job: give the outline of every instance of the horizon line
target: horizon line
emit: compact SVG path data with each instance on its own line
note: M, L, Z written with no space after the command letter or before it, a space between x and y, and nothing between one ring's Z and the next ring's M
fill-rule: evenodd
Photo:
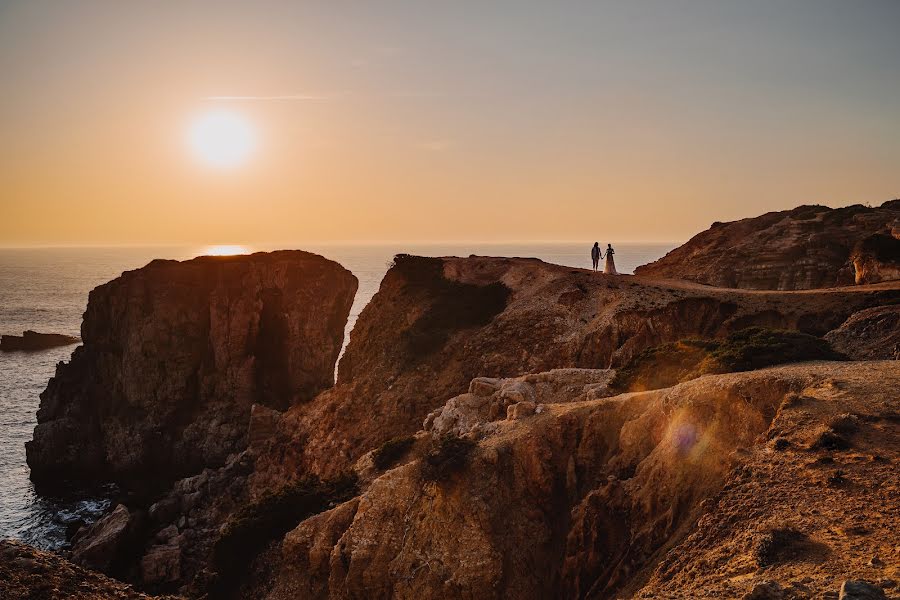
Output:
M344 240L320 241L248 242L229 241L217 242L149 242L127 243L37 243L14 245L0 244L0 250L57 249L171 248L227 246L242 246L254 251L272 251L282 249L303 249L303 246L394 246L406 245L419 246L434 246L447 245L451 246L474 245L500 246L507 245L563 244L589 244L599 240L594 238L590 241L586 238L582 240L549 239L488 241L482 240L443 240L439 241L417 240L392 241L386 240ZM627 239L608 243L659 245L682 244L686 241L670 240L652 240Z

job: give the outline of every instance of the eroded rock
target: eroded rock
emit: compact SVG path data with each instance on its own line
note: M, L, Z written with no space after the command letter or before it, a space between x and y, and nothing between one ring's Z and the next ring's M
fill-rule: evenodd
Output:
M130 271L92 291L82 327L84 344L76 350L70 362L60 364L42 397L34 439L27 444L27 457L34 481L47 484L59 477L84 480L137 479L144 487L225 463L227 455L246 449L251 405L256 404L280 410L308 400L332 384L334 364L341 347L343 329L357 285L356 278L339 264L299 250L229 257L203 257L183 262L156 260L141 269Z
M657 261L637 268L634 273L641 276L685 279L715 286L751 289L786 290L812 289L896 279L900 274L893 262L874 258L873 252L854 250L857 245L874 234L880 234L893 240L891 233L900 214L900 200L893 200L874 208L857 205L835 209L822 206L801 206L791 210L767 213L758 217L726 223L717 223ZM887 242L877 247L891 245Z

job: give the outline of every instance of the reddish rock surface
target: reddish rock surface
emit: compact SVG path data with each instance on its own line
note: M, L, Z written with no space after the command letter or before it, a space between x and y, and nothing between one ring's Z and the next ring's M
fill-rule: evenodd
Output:
M892 235L900 218L900 200L892 200L874 209L858 205L836 209L820 206L801 206L792 210L768 213L761 216L727 223L717 223L657 261L637 268L634 273L641 276L683 279L720 287L751 289L794 290L820 288L890 280L900 276L895 268L885 267L879 272L877 261L850 258L857 244L875 234Z
M87 569L75 565L56 554L41 551L20 543L5 540L0 542L0 598L7 600L94 600L102 599L131 600L149 600L153 598L176 600L173 596L159 597L146 595L138 592L128 585Z
M379 291L360 316L340 365L338 383L310 403L292 407L281 418L276 436L260 453L252 480L258 493L272 490L305 473L331 479L349 468L361 455L392 438L413 433L420 428L427 414L464 390L475 376L510 377L564 367L603 368L620 365L640 350L662 343L690 337L717 337L753 325L802 330L819 336L840 325L853 312L900 298L896 285L862 286L832 290L793 292L757 292L711 288L701 285L628 276L609 276L544 263L533 259L472 257L468 258L417 259L390 269ZM456 311L466 317L466 294L476 295L499 283L509 292L489 319L462 327ZM422 329L428 330L432 346L418 346Z
M127 480L145 486L197 472L204 467L222 465L229 454L246 449L251 406L255 403L280 410L311 399L333 383L333 368L342 344L343 330L357 286L356 278L339 264L300 250L229 257L203 257L183 262L158 260L92 290L82 326L83 345L76 350L70 362L60 364L42 397L33 441L27 443L27 456L33 479L41 484L58 478Z
M420 461L414 458L376 478L361 496L306 520L283 538L273 576L249 594L276 600L292 598L629 598L739 598L769 580L798 599L837 593L843 579L890 580L899 576L900 550L896 546L900 493L893 466L900 457L896 393L900 371L890 362L804 364L746 373L708 376L667 389L598 399L571 398L563 385L556 403L546 395L543 414L502 422L478 443L464 468L436 481L423 480ZM847 444L832 449L816 446L824 431L840 432Z
M856 312L839 327L829 332L824 336L834 349L856 360L900 359L900 304L880 306Z

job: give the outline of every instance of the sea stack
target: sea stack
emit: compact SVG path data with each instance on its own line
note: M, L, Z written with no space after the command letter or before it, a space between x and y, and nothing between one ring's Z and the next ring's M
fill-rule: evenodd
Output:
M83 346L77 348L69 363L61 363L42 396L33 440L27 444L27 458L33 481L47 484L61 477L80 481L137 479L151 488L223 463L229 454L246 449L251 408L255 403L278 411L309 400L333 384L334 366L342 345L343 332L358 283L354 275L333 261L300 250L225 257L202 257L187 261L155 260L143 268L128 272L91 292L82 327Z

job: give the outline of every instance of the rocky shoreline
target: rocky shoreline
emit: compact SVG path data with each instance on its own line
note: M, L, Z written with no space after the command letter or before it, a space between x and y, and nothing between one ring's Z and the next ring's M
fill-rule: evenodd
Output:
M334 370L357 280L337 263L300 251L154 262L92 291L83 327L84 343L50 380L27 457L36 483L48 485L62 474L77 482L115 481L128 492L109 514L75 535L70 559L149 592L213 598L497 597L808 598L839 592L843 580L866 579L885 598L900 577L900 550L890 537L900 523L896 469L900 454L896 389L900 381L900 280L892 267L894 244L868 241L871 235L890 235L900 206L896 201L875 209L807 207L715 227L632 276L608 276L522 258L398 256L356 323L334 379ZM637 370L671 369L671 382L639 387L615 374ZM130 598L122 585L91 574L95 594ZM791 330L834 349L835 354L803 354L809 350L781 330ZM759 250L756 275L723 257L748 255ZM754 327L773 334L738 344L734 335ZM82 568L58 565L69 577L89 579ZM781 243L753 246L789 230L795 234ZM822 234L840 245L820 253ZM30 580L15 574L17 596ZM859 265L843 275L837 262Z

